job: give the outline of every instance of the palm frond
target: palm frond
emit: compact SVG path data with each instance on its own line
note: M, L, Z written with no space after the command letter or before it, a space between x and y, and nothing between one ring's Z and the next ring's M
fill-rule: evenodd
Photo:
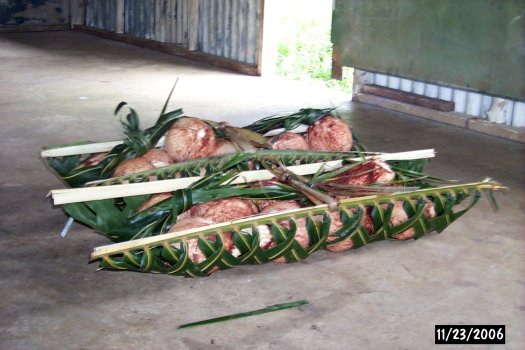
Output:
M46 157L48 164L61 179L72 187L80 187L89 182L104 180L110 178L112 171L122 162L127 159L142 155L152 148L159 144L159 141L176 119L182 116L182 109L164 113L176 83L175 83L161 114L154 126L142 131L140 129L138 112L126 102L120 102L115 109L115 115L119 114L124 108L128 107L128 112L121 121L126 137L122 142L101 143L100 147L104 152L109 145L113 145L104 161L95 166L78 168L82 160L77 154L66 153L62 156L45 156L54 152L42 152L42 156ZM243 128L226 127L223 131L220 123L208 121L218 134L223 135L229 134L238 143L246 144L242 149L250 149L254 147L268 147L267 139L260 134L277 129L292 130L302 125L310 125L320 118L332 112L334 108L320 109L306 108L291 114L264 118ZM365 154L365 148L354 139L353 154L358 155ZM289 152L289 154L297 153L297 157L303 157L303 160L308 160L299 152ZM69 164L75 164L71 168Z
M385 157L385 154L374 152L361 153L357 152L333 152L302 150L259 150L255 152L242 152L230 154L219 157L202 158L173 164L160 168L119 177L112 178L89 182L87 185L112 185L124 183L133 183L146 182L152 179L163 180L185 177L198 176L232 170L246 171L263 168L260 162L268 160L290 166L301 164L308 164L340 160L344 163L355 166L360 164L365 160L375 156ZM414 159L396 160L386 160L390 164L397 165L396 169L403 175L403 179L422 177L433 179L422 173L411 171L415 163L420 164L422 156L425 165L425 159L433 156L433 150L423 150L424 155L409 152ZM337 172L349 170L345 168L330 175L320 177L320 179L331 177ZM405 151L394 155L404 155Z
M234 169L241 171L248 171L254 169L262 169L261 160L271 159L282 163L288 166L296 164L305 164L329 161L340 159L355 158L360 155L354 152L330 152L299 150L259 150L257 151L248 151L229 154L218 157L203 158L175 163L164 167L119 177L90 182L86 185L111 185L123 183L134 183L151 181L149 179L162 180L184 177L201 176L204 174L210 174L218 172L223 172Z
M158 203L142 212L137 211L141 205L150 195L132 196L122 198L98 200L66 204L62 206L69 216L113 240L118 242L161 234L166 232L172 224L176 222L178 215L189 209L192 205L226 198L237 197L253 200L303 200L303 196L289 186L277 183L268 186L256 188L241 186L221 186L231 178L232 174L216 175L201 179L188 188L182 189L172 192L172 197Z
M139 118L137 113L133 107L126 102L120 102L117 106L114 112L114 115L118 115L118 114L122 109L123 107L127 106L129 110L129 112L126 116L125 120L120 120L125 132L134 131L138 131L140 130L139 125Z
M350 240L354 249L376 241L393 238L398 234L412 228L415 232L414 238L418 238L433 231L441 232L475 205L478 201L483 191L494 191L504 189L500 184L492 181L485 181L476 183L419 190L411 192L377 196L371 196L341 200L337 209L342 220L343 226L333 234L337 239L327 241L331 223L330 212L326 205L304 208L273 214L246 218L226 223L139 239L96 248L91 255L91 260L100 260L100 268L162 273L188 277L206 276L215 269L226 269L245 264L261 264L284 257L287 262L300 261L319 249L336 244L344 240ZM404 208L409 218L401 224L392 227L389 222L395 202L402 202ZM267 250L260 248L259 227L269 224L275 246ZM305 249L296 241L297 223L301 219L306 219L309 239L309 246ZM203 262L193 263L188 254L188 242L192 239L197 239L199 247L206 257ZM234 256L225 249L224 234L231 232L235 246L240 252L240 256ZM370 234L363 224L366 208L371 209L374 231ZM425 203L433 202L436 213L435 217L429 218L423 215ZM467 208L457 209L466 198L471 200ZM289 225L281 225L284 220Z
M294 113L281 115L276 115L264 118L261 119L249 125L242 127L260 134L264 134L272 130L283 128L286 131L295 129L301 125L310 125L324 116L331 114L334 108L317 109L311 108L304 108Z
M126 138L120 143L116 143L100 163L92 166L79 167L82 160L81 155L70 155L47 158L47 163L62 180L72 187L79 187L84 185L89 182L109 178L116 167L125 160L145 153L157 144L160 139L177 119L181 117L182 113L182 109L178 109L161 115L153 126L143 131L139 130L139 119L136 111L125 102L121 102L117 106L114 114L118 114L127 105L130 111L126 116L126 120L121 120Z

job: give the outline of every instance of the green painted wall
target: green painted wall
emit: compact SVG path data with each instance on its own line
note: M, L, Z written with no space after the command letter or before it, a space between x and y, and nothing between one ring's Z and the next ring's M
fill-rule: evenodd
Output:
M339 60L342 65L414 79L460 87L491 94L525 100L525 0L336 0L334 5L332 39L339 54Z

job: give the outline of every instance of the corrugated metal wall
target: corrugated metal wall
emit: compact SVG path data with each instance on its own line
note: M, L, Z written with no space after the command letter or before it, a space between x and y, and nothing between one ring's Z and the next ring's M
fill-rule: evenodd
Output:
M374 84L404 91L455 102L455 112L462 113L473 116L488 119L486 112L491 108L492 103L496 101L495 96L486 95L454 88L407 79L376 73L369 73L371 76L371 80ZM506 109L506 117L504 123L509 126L521 127L525 127L525 102L519 101L498 99L498 101L505 101Z
M252 65L258 64L259 45L259 30L262 0L108 0L86 0L86 26L166 43L174 44L186 49L194 50Z
M124 0L123 12L124 24L123 32L129 35L161 42L176 44L185 48L189 48L189 31L190 3L192 0Z
M117 4L118 0L87 0L85 3L85 15L86 17L85 22L87 26L114 32L118 28L116 27L117 21Z
M124 33L138 37L154 40L158 40L155 35L156 34L155 27L157 25L155 15L156 14L155 7L155 0L143 0L139 1L135 0L125 0L124 5Z
M198 46L201 51L211 54L251 64L257 64L258 46L259 16L261 16L259 0L199 0L199 25Z

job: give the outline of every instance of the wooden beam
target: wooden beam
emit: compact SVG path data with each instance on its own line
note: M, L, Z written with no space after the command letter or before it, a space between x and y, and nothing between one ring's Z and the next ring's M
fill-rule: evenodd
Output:
M466 117L457 113L449 112L443 112L410 104L405 103L395 100L365 93L359 93L353 96L353 101L360 102L377 106L392 110L417 116L422 118L436 121L451 125L465 128L467 121Z
M30 32L34 32L57 31L65 31L70 30L69 24L58 24L56 25L8 25L0 28L0 33L9 33Z
M361 92L384 97L410 104L428 108L445 112L450 112L455 110L455 103L451 101L448 101L416 94L372 84L366 84L361 86Z
M479 118L468 118L467 128L474 131L495 136L513 141L519 142L525 144L525 128L512 127L500 124L498 124Z
M382 97L364 93L360 93L353 96L353 101L369 104L403 113L409 114L414 116L468 129L485 134L498 137L517 142L525 143L525 128L513 127L497 124L478 118L473 118L469 115L453 112L444 112L405 103Z

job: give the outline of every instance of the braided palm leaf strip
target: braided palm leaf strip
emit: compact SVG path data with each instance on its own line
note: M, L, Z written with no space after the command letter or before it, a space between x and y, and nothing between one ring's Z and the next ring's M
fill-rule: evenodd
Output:
M288 263L302 260L317 250L347 239L352 241L352 248L355 249L376 241L393 238L397 234L411 228L416 231L414 238L418 238L432 231L442 232L445 228L465 213L477 203L483 190L497 190L505 189L496 182L485 181L477 183L421 190L405 193L380 196L372 196L341 200L338 208L343 225L334 235L337 239L328 243L327 239L331 224L330 215L326 205L303 208L270 215L247 218L230 222L193 229L96 248L91 256L92 260L101 259L100 268L120 269L169 274L189 277L206 276L215 269L226 269L245 264L261 264L283 257ZM389 226L389 220L396 201L402 201L409 218L406 222L396 226ZM272 236L277 245L267 250L260 249L258 229L260 225L270 225ZM310 245L305 249L294 239L297 227L297 219L306 218ZM205 260L197 264L192 262L188 254L188 243L189 239L198 239L198 248L207 256ZM223 234L231 231L235 245L241 253L237 258L225 249ZM374 223L374 234L369 234L363 226L363 219L367 207L372 207L372 219ZM435 207L436 218L427 218L422 214L426 201L432 201ZM457 206L470 196L471 202L464 209L455 210ZM289 228L280 225L284 221L289 222Z
M362 157L364 153L352 152L330 152L303 150L259 150L255 152L242 152L215 157L203 158L188 161L180 162L160 168L109 179L91 182L87 185L113 185L128 182L132 183L149 181L151 179L159 180L172 179L182 177L202 176L205 174L220 173L232 169L236 169L240 171L246 171L251 170L250 167L260 168L259 164L262 160L269 159L280 162L286 165L306 164L351 158ZM250 165L250 161L255 162Z

